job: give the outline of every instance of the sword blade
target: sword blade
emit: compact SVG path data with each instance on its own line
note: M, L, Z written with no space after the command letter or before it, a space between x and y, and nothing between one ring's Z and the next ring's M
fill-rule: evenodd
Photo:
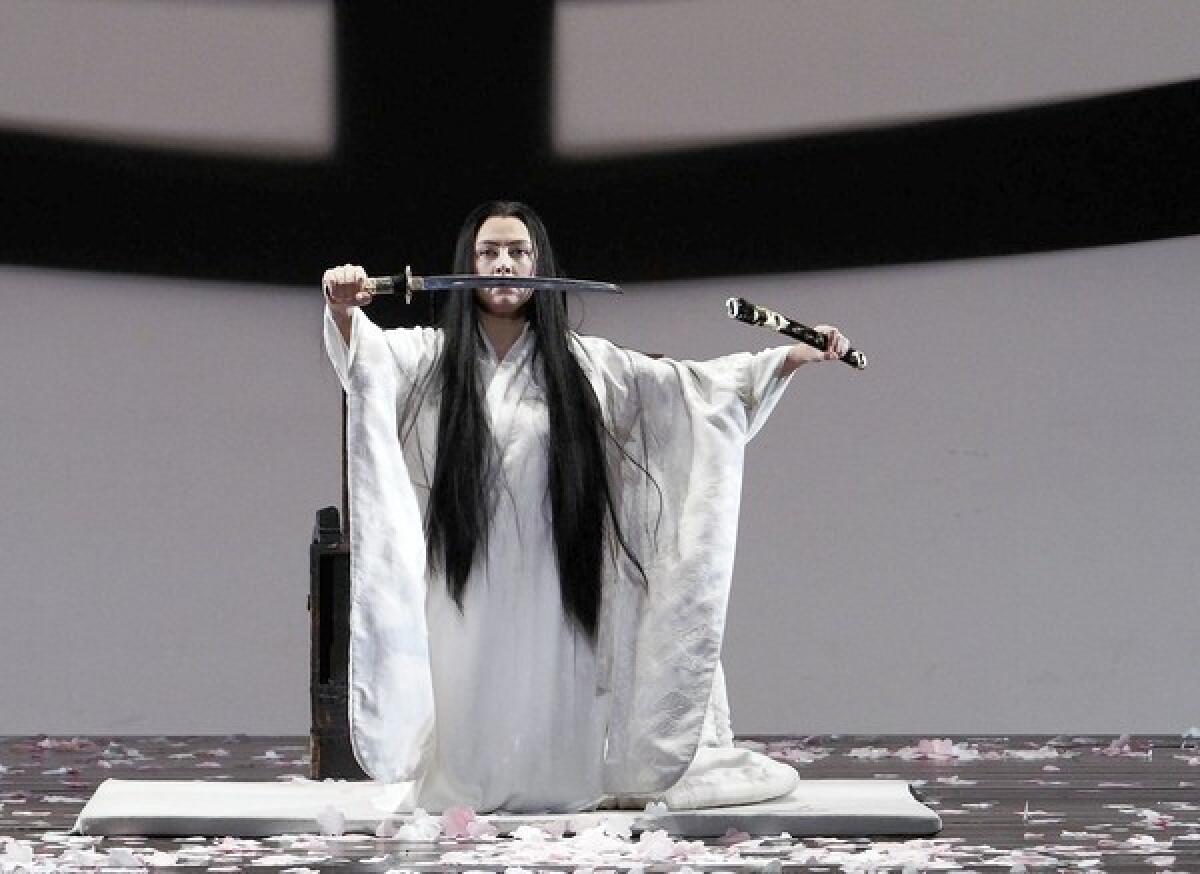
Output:
M459 274L415 276L407 268L405 274L389 277L368 278L364 289L373 294L404 293L408 295L415 291L437 292L470 290L495 287L516 288L530 288L534 290L553 290L575 292L621 294L623 289L612 283L594 280L553 277L529 277Z
M412 278L412 290L441 291L467 290L493 287L516 288L530 288L536 290L555 290L620 294L623 290L615 284L593 280L552 277L526 277L504 276L464 275L448 275L417 277Z

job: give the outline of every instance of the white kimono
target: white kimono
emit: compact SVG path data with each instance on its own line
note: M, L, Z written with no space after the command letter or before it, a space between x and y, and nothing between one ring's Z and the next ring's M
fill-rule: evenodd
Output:
M441 331L425 328L382 331L355 308L349 346L326 311L326 348L347 396L352 596L348 711L354 752L366 773L381 782L410 784L402 804L438 811L453 805L517 812L571 811L613 803L638 806L659 798L675 809L757 801L789 793L798 781L794 769L733 746L719 656L734 555L744 444L765 421L787 381L776 376L787 347L700 363L655 360L595 338L572 335L573 349L600 402L606 426L627 453L610 452L611 477L625 535L647 572L648 588L618 549L613 549L605 577L597 644L593 647L566 618L562 609L547 487L547 418L540 365L533 364L534 336L528 329L499 363L485 338L479 347L484 401L494 442L492 499L487 547L470 572L461 612L449 596L443 574L426 569L423 519L436 456L439 385L429 377L442 347Z

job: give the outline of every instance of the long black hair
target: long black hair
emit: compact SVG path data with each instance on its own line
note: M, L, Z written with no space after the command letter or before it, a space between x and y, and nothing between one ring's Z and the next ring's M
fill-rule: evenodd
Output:
M536 290L525 307L535 346L532 365L542 367L549 423L548 486L564 614L594 642L598 623L607 536L614 538L645 580L644 570L622 534L605 456L606 431L597 398L570 346L565 294L558 291ZM461 610L470 569L487 540L489 527L492 439L480 390L477 355L480 333L477 308L472 294L454 294L444 297L438 321L445 340L437 373L441 393L436 454L426 526L429 563L444 567L448 590ZM456 273L475 273L475 241L480 227L490 217L513 217L523 221L533 243L536 276L560 276L544 223L530 207L517 201L492 201L475 208L465 219L456 244L452 269Z

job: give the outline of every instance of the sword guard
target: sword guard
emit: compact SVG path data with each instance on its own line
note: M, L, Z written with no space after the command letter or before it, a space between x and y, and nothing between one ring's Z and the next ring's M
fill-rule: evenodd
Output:
M415 290L424 290L424 283L422 277L413 277L411 266L407 264L404 271L405 279L405 301L408 306L412 301L412 295Z

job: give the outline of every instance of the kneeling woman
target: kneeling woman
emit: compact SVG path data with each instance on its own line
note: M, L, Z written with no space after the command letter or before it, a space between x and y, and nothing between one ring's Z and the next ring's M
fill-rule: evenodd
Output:
M719 655L732 568L744 444L766 419L796 366L845 354L846 340L832 327L829 353L798 345L696 363L656 360L569 330L562 293L499 288L446 297L437 328L380 330L358 308L370 301L362 268L348 265L325 271L327 351L347 395L352 585L350 715L354 752L366 772L381 782L411 782L410 804L435 811L462 804L480 811L551 812L663 800L673 809L762 801L791 791L798 779L791 768L733 746ZM468 215L457 242L453 272L519 276L558 275L547 233L537 214L519 202L492 202Z

